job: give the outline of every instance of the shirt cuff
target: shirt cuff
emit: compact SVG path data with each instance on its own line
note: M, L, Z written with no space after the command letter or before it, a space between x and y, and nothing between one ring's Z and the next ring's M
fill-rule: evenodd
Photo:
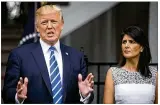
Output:
M15 99L15 103L17 104L23 104L23 103L25 99L23 99L21 103L19 101L17 98L17 94L16 92Z
M84 102L82 103L86 104L90 101L89 100L91 93L89 93L87 97L83 97L79 89L80 98L80 102Z

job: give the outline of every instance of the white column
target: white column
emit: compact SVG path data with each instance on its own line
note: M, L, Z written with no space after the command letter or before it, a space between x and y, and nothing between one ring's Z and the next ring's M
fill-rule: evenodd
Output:
M158 2L152 2L150 3L149 14L149 41L151 53L152 59L152 63L158 63Z

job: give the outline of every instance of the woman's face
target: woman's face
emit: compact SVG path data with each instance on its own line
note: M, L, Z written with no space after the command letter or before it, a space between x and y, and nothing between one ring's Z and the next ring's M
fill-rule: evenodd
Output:
M143 49L141 45L134 41L134 39L132 39L129 35L125 34L122 40L122 46L121 44L122 49L122 53L125 58L128 59L133 58L137 58L138 56L138 59L140 55L140 51L141 53Z

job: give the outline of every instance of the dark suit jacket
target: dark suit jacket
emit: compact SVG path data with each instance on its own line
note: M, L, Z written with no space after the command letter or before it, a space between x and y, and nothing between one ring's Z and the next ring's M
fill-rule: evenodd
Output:
M51 86L48 72L45 60L40 43L38 42L36 43L35 43L24 45L13 50L11 52L8 59L7 67L5 76L4 81L4 85L3 89L2 96L4 103L15 103L15 101L16 87L20 77L28 77L29 82L28 85L27 99L23 102L26 103L52 103L52 97ZM86 76L86 64L84 60L84 57L82 53L70 47L60 44L61 52L62 52L63 68L63 103L80 103L80 98L78 84L78 74L81 73L84 79ZM90 103L93 99L93 94L91 98L90 99Z

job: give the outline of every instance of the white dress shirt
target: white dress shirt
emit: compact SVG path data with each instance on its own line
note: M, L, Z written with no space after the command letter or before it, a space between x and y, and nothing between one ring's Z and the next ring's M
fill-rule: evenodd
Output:
M57 61L60 74L61 80L62 82L63 78L63 74L62 76L63 72L63 69L62 56L60 48L60 44L58 39L57 43L53 46L55 48L54 52L56 61ZM42 40L40 38L40 42L42 49L45 60L48 70L49 75L50 77L50 67L49 69L50 65L50 61L49 63L50 60L50 56L51 52L49 49L51 46L46 43Z

